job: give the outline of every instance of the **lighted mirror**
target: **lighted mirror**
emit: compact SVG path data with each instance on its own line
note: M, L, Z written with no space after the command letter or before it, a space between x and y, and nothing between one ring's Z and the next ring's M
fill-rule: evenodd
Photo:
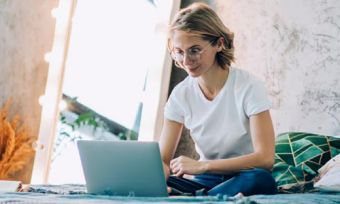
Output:
M34 166L32 183L48 183L52 184L71 183L85 183L82 171L76 143L78 139L103 140L154 140L159 135L162 119L162 108L166 100L171 70L171 61L166 49L166 26L169 22L171 16L179 7L179 1L155 1L145 0L113 1L109 0L91 1L82 0L74 1L73 6L66 0L60 0L66 4L70 4L62 9L62 4L53 15L65 20L69 16L68 27L58 23L57 19L54 48L50 56L46 56L47 60L51 56L49 75L45 96L40 99L43 109L37 152ZM62 42L58 44L56 39L64 35ZM60 14L61 10L65 10L67 15Z

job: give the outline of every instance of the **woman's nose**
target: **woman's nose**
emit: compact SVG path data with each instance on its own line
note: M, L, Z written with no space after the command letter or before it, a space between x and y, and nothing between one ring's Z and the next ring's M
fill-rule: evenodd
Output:
M188 54L185 53L183 57L183 65L192 65L194 62L195 61L191 59Z

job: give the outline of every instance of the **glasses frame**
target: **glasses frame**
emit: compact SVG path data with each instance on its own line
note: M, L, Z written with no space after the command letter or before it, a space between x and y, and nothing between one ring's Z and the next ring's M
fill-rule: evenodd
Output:
M199 59L200 59L201 56L206 50L209 45L212 46L210 45L213 43L209 42L204 46L203 46L199 52L195 53L194 54L189 52L190 49L197 49L192 47L187 49L187 50L180 54L181 53L175 53L173 48L172 51L170 53L170 54L172 58L175 62L180 64L183 63L185 56L187 56L190 60L195 61ZM177 58L180 57L180 59Z

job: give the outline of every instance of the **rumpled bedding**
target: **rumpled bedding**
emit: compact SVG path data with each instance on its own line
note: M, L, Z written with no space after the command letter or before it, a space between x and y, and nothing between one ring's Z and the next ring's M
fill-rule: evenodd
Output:
M0 193L0 203L32 203L47 204L54 203L58 204L60 203L67 204L82 203L86 204L93 203L99 204L106 203L111 203L115 204L122 203L135 203L139 204L154 203L170 204L175 203L207 203L211 204L218 203L228 203L226 204L235 203L239 204L268 203L276 203L281 204L285 203L304 204L324 203L331 204L340 203L340 193L324 193L320 192L300 194L286 194L268 195L240 196L235 197L221 196L189 197L184 196L156 197L125 197L87 194L86 189L84 185L78 185L71 184L67 185L33 185L28 188L28 192L12 193Z

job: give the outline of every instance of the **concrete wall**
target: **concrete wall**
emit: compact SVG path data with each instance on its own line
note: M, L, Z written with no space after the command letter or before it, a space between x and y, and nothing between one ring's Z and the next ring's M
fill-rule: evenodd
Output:
M237 60L236 65L253 73L265 81L273 104L272 112L276 133L291 131L304 131L332 135L340 135L340 17L339 13L340 1L334 0L264 0L260 1L250 0L216 0L216 9L226 25L235 33L236 56Z
M0 0L0 106L8 99L12 97L13 104L11 109L13 113L19 114L31 130L32 136L37 136L39 131L41 107L38 102L39 96L44 94L48 68L48 64L44 60L45 53L50 51L52 47L52 43L54 32L55 21L51 14L51 9L55 8L58 4L58 0ZM32 166L28 166L26 170L19 176L27 183L30 179Z
M268 93L273 104L272 115L276 134L288 131L303 131L331 135L340 135L340 17L339 13L340 1L334 0L263 0L259 1L253 0L212 0L202 1L212 6L226 25L235 33L236 66L247 70L266 82ZM184 130L176 155L185 155L197 157L193 151L193 144L188 131ZM186 76L185 72L177 68L173 67L170 84L170 90ZM195 1L191 0L182 0L182 8Z

